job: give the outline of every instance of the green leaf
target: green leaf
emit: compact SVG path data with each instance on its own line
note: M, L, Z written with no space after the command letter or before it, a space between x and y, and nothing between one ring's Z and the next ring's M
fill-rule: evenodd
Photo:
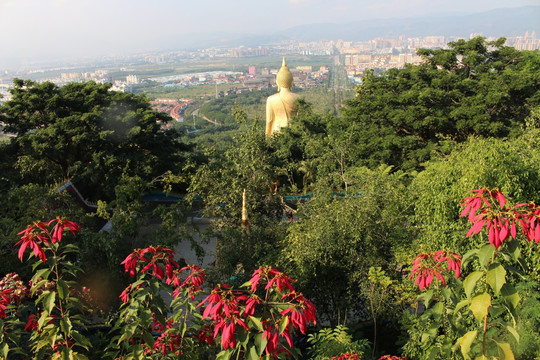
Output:
M61 279L59 279L57 283L58 294L60 298L60 299L64 300L69 294L69 289L66 283Z
M486 276L486 280L487 284L491 287L494 292L496 296L498 296L501 288L506 282L506 271L501 264L491 264L488 269Z
M475 331L470 331L463 336L458 339L457 342L459 344L461 352L466 360L470 359L469 353L472 344L475 339L477 334L477 330L473 330Z
M0 351L0 355L1 355L3 359L7 359L8 357L7 358L9 351L9 347L7 343L5 343L1 346Z
M72 326L70 318L67 316L65 316L60 319L60 325L63 332L69 336L71 332Z
M429 306L429 304L431 299L433 295L433 289L431 289L425 292L421 295L418 297L422 297L424 300L424 305L427 309Z
M514 286L508 283L507 283L503 285L501 289L501 293L503 297L506 304L513 309L515 309L518 305L521 299L520 295L514 287Z
M442 302L437 302L431 309L432 313L434 314L434 318L438 319L442 314L443 309L443 305Z
M491 296L486 292L473 298L471 301L470 309L473 313L475 317L478 321L483 321L484 317L487 315L489 307L491 306Z
M91 345L92 346L91 342L84 336L79 333L78 331L74 330L71 333L71 335L76 342L78 346L85 348L87 351Z
M34 285L40 281L40 278L43 278L43 280L47 280L49 275L50 275L50 271L48 268L44 268L44 269L37 270L31 280Z
M454 313L456 313L464 307L470 304L470 300L468 299L463 299L465 300L461 300L456 306L454 310Z
M62 360L73 360L73 353L72 349L68 347L64 347L62 350Z
M486 267L488 260L492 259L493 253L494 255L495 248L493 245L489 244L484 246L478 251L478 252L477 256L481 265Z
M513 335L516 340L516 343L519 343L520 339L520 337L517 331L512 327L508 325L507 328L508 331Z
M221 352L216 355L216 360L228 360L231 358L232 352L231 350L222 350Z
M280 322L279 332L280 336L287 328L289 324L289 317L283 317Z
M38 320L38 329L41 330L47 320L48 321L50 319L47 312L45 310L41 315L39 319Z
M497 345L499 348L499 356L501 360L515 360L514 355L509 344L507 343L498 343L497 341Z
M260 319L257 318L252 316L249 316L249 318L256 328L260 331L264 331L263 325L262 324L260 320Z
M238 343L242 345L245 349L249 340L248 332L241 327L239 327L237 331L237 339Z
M143 337L147 345L151 348L153 348L155 340L151 333L150 333L146 331L143 333Z
M251 285L251 281L248 281L244 283L239 287L251 287L252 283Z
M258 352L259 356L261 356L265 349L267 344L267 338L263 338L263 334L261 333L260 333L255 336L255 344L258 348Z
M259 356L255 347L256 346L251 346L249 352L249 356L248 360L259 360Z
M72 353L74 354L74 358L78 360L88 360L88 357L84 355L77 352Z
M507 246L508 252L515 261L517 261L520 259L521 255L521 247L519 241L513 240L507 242Z
M44 297L43 302L42 301L45 311L49 314L51 314L55 304L56 297L56 293L54 292L50 292Z
M480 271L475 271L468 275L464 281L463 282L463 287L467 298L471 298L470 297L476 286L477 281L482 277L484 273Z
M464 268L469 261L470 261L472 256L477 254L478 253L478 249L472 249L465 253L462 258L462 265Z

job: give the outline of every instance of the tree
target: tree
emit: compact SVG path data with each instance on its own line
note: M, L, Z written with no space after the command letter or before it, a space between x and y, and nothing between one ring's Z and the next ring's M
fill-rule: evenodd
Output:
M433 152L444 150L441 140L450 140L457 143L465 141L470 135L489 137L502 137L518 135L526 117L530 114L531 107L540 103L538 64L540 60L540 53L521 52L509 47L503 46L505 38L490 43L480 36L468 41L461 40L449 43L449 49L422 49L417 52L424 58L424 62L418 66L409 65L402 69L391 69L376 77L372 71L367 73L357 91L357 96L348 102L344 110L345 117L355 128L360 157L366 165L373 167L383 162L403 169L420 169L422 163L430 159Z
M0 107L0 121L5 124L4 132L16 135L9 146L14 158L11 167L17 169L24 183L31 182L45 184L52 184L71 179L86 196L92 199L112 199L117 181L123 174L129 176L137 175L148 181L166 170L173 164L180 161L179 152L185 148L168 133L161 131L161 125L169 120L168 116L152 110L146 98L109 90L111 84L98 84L94 82L74 83L59 87L49 82L40 83L15 79L11 90L12 98Z
M364 168L358 168L351 177L351 187L356 193L343 198L330 198L319 195L299 209L299 220L290 226L285 240L281 258L284 267L298 279L301 288L314 301L321 315L333 324L346 324L350 313L357 312L360 316L369 318L368 307L361 295L361 288L368 285L369 267L378 266L386 270L390 276L395 276L394 253L407 243L408 235L405 185L400 173L390 174L390 167L382 167L375 170Z
M275 255L278 242L284 235L284 227L282 226L283 204L280 197L271 192L271 186L277 179L274 167L276 159L265 138L264 129L260 120L247 120L247 115L239 109L235 110L235 118L241 125L240 131L233 139L233 144L222 153L217 153L214 148L206 148L207 162L199 167L192 179L189 191L190 198L201 197L204 204L203 215L216 218L212 223L211 235L217 237L217 269L222 277L232 276L238 267L247 272L262 264L273 265L272 255ZM246 192L246 206L249 219L250 232L246 232L242 225L242 201L244 188Z

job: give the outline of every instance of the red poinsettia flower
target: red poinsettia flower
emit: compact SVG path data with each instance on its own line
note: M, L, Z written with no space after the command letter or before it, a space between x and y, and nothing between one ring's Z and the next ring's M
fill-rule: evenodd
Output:
M24 252L28 246L33 252L35 256L40 258L44 263L46 260L46 256L44 251L40 245L40 243L48 244L47 234L44 230L45 224L40 222L39 222L32 225L30 225L24 230L18 233L18 235L22 235L20 241L15 244L15 246L20 245L18 256L21 261L23 261Z
M10 293L14 290L10 288L6 289L0 290L0 318L2 318L6 317L5 309L6 309L8 304L10 304Z
M63 234L65 228L69 229L75 237L75 231L80 231L80 225L68 220L64 218L57 217L57 218L50 221L47 225L49 226L56 221L56 224L53 230L52 242L55 243L61 241Z
M455 272L456 277L460 277L461 256L455 253L443 250L434 253L420 254L413 262L410 278L416 277L415 281L415 285L418 285L420 290L422 290L429 287L435 278L442 282L443 286L446 286L446 281L442 274L446 272L453 271ZM446 260L448 269L445 269L442 265Z
M29 331L37 331L38 329L38 322L36 319L36 315L34 314L30 314L32 315L29 315L27 323L24 328L24 330Z

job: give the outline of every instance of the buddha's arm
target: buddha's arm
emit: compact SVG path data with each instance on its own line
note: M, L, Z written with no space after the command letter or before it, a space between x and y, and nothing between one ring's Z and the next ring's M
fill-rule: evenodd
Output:
M274 116L272 107L270 101L270 99L268 99L266 105L266 136L270 136L271 134L274 120Z

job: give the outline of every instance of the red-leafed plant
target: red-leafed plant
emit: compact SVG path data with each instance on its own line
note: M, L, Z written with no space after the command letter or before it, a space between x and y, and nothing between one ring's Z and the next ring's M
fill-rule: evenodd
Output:
M26 324L22 330L30 333L28 346L34 357L39 359L48 358L52 359L69 358L86 359L84 353L89 350L90 343L80 330L86 329L86 321L83 315L84 309L82 298L84 290L76 281L76 276L80 271L75 262L79 251L76 245L62 242L66 229L74 235L81 229L78 224L62 218L57 218L47 222L35 222L19 233L21 239L15 244L19 246L18 257L23 262L26 250L30 250L29 259L32 263L34 274L30 283L30 289L24 286L16 274L8 274L2 281L4 287L8 284L13 288L4 290L0 295L0 317L5 316L5 306L10 303L13 307L10 313L12 321L8 335L5 331L0 341L1 355L7 358L10 350L24 351L16 342L19 338L15 335L20 327L17 327L18 317L22 315L18 308L22 301L28 298L35 298L35 304L30 315L23 319ZM5 323L1 323L4 329Z
M513 265L518 264L520 255L518 238L521 233L528 242L533 241L537 244L540 240L540 207L532 202L509 206L505 196L497 189L482 188L473 191L474 195L464 199L461 204L462 210L461 217L467 217L472 226L465 236L470 237L487 230L489 244L468 252L463 257L447 250L426 254L420 254L413 262L410 278L415 278L415 283L424 293L419 297L427 309L421 316L422 321L429 326L428 331L424 332L421 340L424 353L427 357L437 356L448 357L459 350L466 359L475 356L481 359L495 357L507 359L514 358L513 352L520 338L516 329L517 321L516 311L522 301L519 293L509 279L508 274L513 273L519 277L519 273ZM462 266L467 266L473 259L477 260L474 267L462 281L456 281L452 288L444 288L449 280L444 275L452 270L459 279ZM436 291L428 289L434 280L440 281L442 288ZM446 332L448 336L440 337L439 331Z

